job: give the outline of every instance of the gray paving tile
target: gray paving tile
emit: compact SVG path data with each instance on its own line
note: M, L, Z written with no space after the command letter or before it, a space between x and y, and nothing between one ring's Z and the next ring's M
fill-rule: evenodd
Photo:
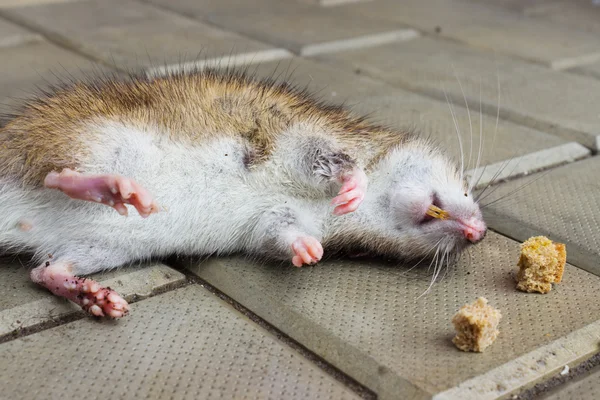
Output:
M594 370L582 377L571 382L568 382L549 395L541 397L546 400L596 400L600 392L600 367L596 367Z
M142 2L153 4L158 7L176 12L180 14L196 18L201 20L205 20L210 16L217 14L225 14L237 12L245 12L249 10L264 9L280 6L283 2L279 0L255 0L251 1L243 0L204 0L200 1L194 0L139 0Z
M221 14L208 15L207 20L218 26L273 45L283 47L297 54L306 55L325 53L348 48L366 47L387 42L408 40L418 36L417 32L400 23L388 21L358 13L344 7L318 7L289 2L282 2L273 7L245 9Z
M373 0L298 0L309 4L317 4L323 6L335 6L350 3L362 2L366 2L375 1Z
M237 258L190 261L186 267L333 364L374 390L383 398L417 398L448 390L528 354L600 319L600 279L578 268L567 266L564 281L547 296L529 295L516 290L513 276L519 252L518 243L491 232L485 240L463 257L458 266L426 295L419 298L431 282L425 270L408 271L404 266L383 264L367 260L346 260L326 262L312 268L295 269L290 266L258 265ZM499 340L484 353L476 355L460 352L452 344L453 330L450 319L459 307L482 295L503 312ZM549 356L543 367L535 367L536 358L520 364L522 378L499 374L493 375L507 379L484 389L506 394L558 368L555 364L565 360ZM600 334L590 338L582 348L574 351L568 341L559 343L571 357L581 357L596 350ZM509 369L514 373L518 370L513 364ZM537 323L530 323L533 314ZM490 398L490 392L481 398Z
M600 62L595 62L587 65L574 68L569 70L571 72L579 74L588 76L596 79L600 79Z
M2 62L2 73L0 77L0 111L10 110L9 105L13 105L21 99L29 97L37 91L36 86L44 86L50 83L55 83L62 79L69 79L73 77L82 77L86 74L95 71L108 72L106 68L102 68L88 60L78 55L46 42L36 42L16 47L0 48L0 58Z
M500 117L560 136L569 141L576 141L588 147L597 148L597 137L600 132L600 115L594 106L600 103L600 82L589 78L558 72L498 55L481 52L459 44L428 38L419 39L365 49L361 49L319 56L321 60L330 62L338 68L359 72L411 90L425 93L445 101L444 90L457 105L463 102L463 88L471 109L478 109L481 97L484 112L495 116L500 103Z
M559 69L569 68L592 58L600 61L600 44L596 35L539 19L528 18L519 14L484 5L457 0L452 1L442 0L408 0L400 2L393 0L379 0L376 7L364 4L346 6L358 13L407 24L417 29L436 35L460 41L481 49L492 50Z
M358 397L304 358L205 289L194 285L158 296L132 305L132 316L123 320L97 322L87 318L0 345L0 384L3 398L35 398L58 399L82 396L89 398L170 398L185 399L218 398L253 399L259 398L284 399L353 399Z
M329 65L309 59L295 57L290 59L254 65L248 68L248 73L255 75L260 78L269 78L277 82L287 82L306 89L315 96L328 102L338 104L345 104L349 107L353 107L363 102L365 98L383 96L398 92L396 89L385 83L366 76L358 76L350 72L337 69Z
M184 61L200 57L210 59L228 57L232 54L259 54L273 51L273 47L207 25L173 13L163 11L153 6L126 0L92 0L81 2L45 5L6 10L5 14L10 18L34 29L50 35L56 40L62 42L78 51L103 60L107 64L114 64L120 68L132 68Z
M32 32L13 24L6 21L0 20L0 48L16 46L30 42L34 42L43 40L39 34Z
M87 1L85 0L0 0L0 8L18 7L36 5L43 4L58 3L62 3L80 1Z
M472 3L482 4L483 3L489 6L494 7L502 8L513 11L524 12L530 8L539 7L550 6L556 3L561 0L466 0Z
M500 185L486 198L482 198L484 204L508 195L506 199L490 205L486 210L489 226L520 241L534 235L543 234L553 239L567 244L567 258L570 263L600 276L600 228L600 218L597 211L600 207L600 186L598 186L598 177L600 173L600 157L595 157L555 169L544 175L534 175Z
M78 312L80 308L65 300L58 298L43 288L35 284L29 280L29 269L24 266L26 258L6 257L0 260L0 339L24 329L30 329L55 319ZM154 264L141 267L134 267L113 271L94 274L92 278L116 290L129 301L147 297L159 290L186 282L184 275L162 264Z
M534 5L527 7L523 11L526 16L551 22L556 25L589 32L597 34L600 33L600 25L599 21L600 15L600 5L594 5L592 0L554 0L554 1Z

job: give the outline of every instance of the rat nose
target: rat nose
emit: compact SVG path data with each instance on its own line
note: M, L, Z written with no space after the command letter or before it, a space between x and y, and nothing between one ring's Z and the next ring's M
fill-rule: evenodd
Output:
M483 239L486 233L487 229L485 223L481 220L473 217L465 221L460 221L462 226L462 230L464 237L472 243L476 243Z

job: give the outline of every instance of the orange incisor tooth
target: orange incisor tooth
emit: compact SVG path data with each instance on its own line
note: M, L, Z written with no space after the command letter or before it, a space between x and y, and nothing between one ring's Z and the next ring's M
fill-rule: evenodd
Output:
M426 210L426 214L434 218L443 220L448 219L449 215L448 212L434 205L430 205L427 211Z

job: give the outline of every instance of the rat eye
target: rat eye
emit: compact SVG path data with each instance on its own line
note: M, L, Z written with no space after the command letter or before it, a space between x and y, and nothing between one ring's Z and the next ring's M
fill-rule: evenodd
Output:
M468 197L468 193L465 192L464 195L466 197Z

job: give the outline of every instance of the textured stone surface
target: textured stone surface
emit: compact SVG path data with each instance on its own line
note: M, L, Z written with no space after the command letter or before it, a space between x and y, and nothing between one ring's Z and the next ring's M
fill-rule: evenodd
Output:
M376 8L368 4L351 5L347 7L362 14L407 24L422 31L463 42L483 50L491 50L539 63L558 69L563 69L588 61L591 57L600 61L600 44L596 34L565 28L562 24L531 18L511 12L472 2L439 0L379 0Z
M132 316L123 320L96 322L88 318L0 345L0 384L4 398L46 398L53 399L77 397L94 398L167 398L187 399L218 398L253 399L260 398L285 399L353 399L358 397L315 366L212 294L199 286L190 286L132 305Z
M43 40L39 34L32 32L13 24L6 21L0 20L0 48L7 47L15 46L31 42L39 41Z
M38 325L78 312L80 308L69 302L53 295L47 290L33 283L29 278L29 270L24 265L27 259L19 257L0 259L0 338L23 329L30 329ZM159 290L184 283L185 278L181 273L161 264L148 265L150 266L125 268L117 271L98 273L90 276L104 285L113 288L129 301L147 297Z
M6 10L7 14L14 20L53 36L57 40L79 51L101 59L108 64L114 64L120 68L135 68L160 64L167 64L200 58L227 58L230 54L245 53L258 53L271 50L273 47L201 23L172 13L166 12L152 6L128 0L91 0L82 2L45 5Z
M597 367L589 373L559 388L543 398L547 400L596 400L600 393L600 367Z
M533 5L524 9L524 13L529 17L540 19L551 22L556 26L568 27L574 29L586 31L591 33L600 34L600 5L594 5L592 0L553 0L555 1Z
M10 105L15 104L20 99L29 97L37 92L37 86L43 87L50 83L55 83L61 80L68 80L74 77L82 77L96 70L107 72L107 68L102 68L88 60L78 55L46 42L36 42L16 47L0 48L0 58L2 62L0 81L0 111L4 112L11 109Z
M251 1L243 0L204 0L200 1L196 0L140 0L143 2L151 4L164 9L167 9L180 14L193 17L197 19L204 20L214 15L261 10L279 6L286 3L292 3L292 7L295 1L267 0L255 0Z
M0 8L18 7L35 5L44 4L59 3L79 1L86 1L84 0L0 0Z
M332 66L304 58L295 57L290 59L254 65L248 68L248 72L260 78L268 78L273 79L277 82L288 82L301 88L305 88L316 97L335 104L345 104L350 107L356 107L368 98L389 95L398 91L386 83L364 76L359 76Z
M208 17L209 21L225 29L237 32L264 42L288 49L297 54L314 54L332 51L341 48L364 47L383 42L407 40L416 36L416 32L409 29L405 25L368 16L362 13L357 13L344 7L313 7L291 2L283 2L271 7L241 10L224 14L215 14Z
M564 281L545 297L516 291L514 277L519 250L518 243L490 232L483 242L469 251L452 271L427 294L420 297L429 286L430 276L422 269L407 270L405 266L383 264L367 260L326 262L313 268L296 269L289 266L254 265L239 259L214 259L199 263L191 262L188 268L327 360L376 391L384 398L405 398L443 391L488 371L588 324L600 319L600 279L578 268L567 266ZM501 310L500 337L485 353L478 355L461 352L452 345L453 330L450 320L459 307L484 295L493 306ZM535 324L530 323L535 314Z
M543 234L567 245L567 258L570 263L594 273L600 276L600 218L597 211L600 207L600 186L598 186L598 177L600 173L600 157L592 158L558 168L546 173L534 175L501 185L487 197L482 197L483 204L490 203L507 195L506 199L490 205L488 211L489 215L488 224L505 234L522 241L533 235Z
M574 68L568 71L575 73L588 76L596 79L600 80L600 62L596 62L588 65L583 66Z
M600 103L600 82L589 78L558 72L498 55L480 52L462 45L428 38L419 39L365 49L361 49L319 56L321 60L329 61L339 68L366 74L399 86L426 93L445 101L444 90L457 105L463 102L463 90L472 109L479 109L480 94L484 112L496 116L499 103L501 117L561 136L570 141L577 141L588 147L596 148L597 136L600 132L600 116L595 105Z

